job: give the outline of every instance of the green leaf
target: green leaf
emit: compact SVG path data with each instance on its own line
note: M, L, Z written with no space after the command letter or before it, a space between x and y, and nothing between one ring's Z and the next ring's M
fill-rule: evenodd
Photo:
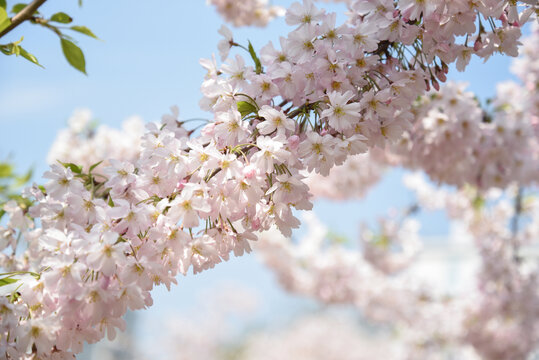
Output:
M262 66L260 60L257 55L250 41L249 40L249 44L248 49L251 56L255 64L255 72L258 74L262 73Z
M79 166L73 163L65 163L60 161L58 162L66 168L69 168L73 173L77 174L81 174L82 172L82 167Z
M84 26L71 26L70 29L78 32L93 38L98 39L98 37L88 28Z
M14 5L11 10L11 13L17 14L18 13L22 10L28 5L24 3L18 3Z
M9 49L11 48L9 46L12 44L8 44L6 45L0 45L0 50L3 54L8 55L12 55L12 54Z
M18 279L14 279L9 277L4 278L0 279L0 287L3 286L14 283L18 281Z
M6 0L0 0L0 8L6 9L7 5Z
M53 14L50 19L50 21L56 22L60 23L65 24L71 23L73 20L70 16L63 12L59 12L54 14Z
M21 56L31 62L43 68L44 68L38 61L36 57L32 54L28 52L23 48L19 46L20 56Z
M13 165L6 163L0 163L0 178L5 178L14 176L13 175Z
M0 31L2 31L8 27L11 23L11 21L5 9L5 6L0 6Z
M256 113L257 110L255 106L249 102L245 101L239 101L237 104L238 111L239 111L242 117L242 118L252 113Z
M115 243L116 244L126 242L128 241L123 237L121 236L120 235Z
M70 41L64 38L61 38L61 44L64 55L66 59L69 63L73 67L83 73L86 74L85 64L85 60L84 55L82 51L77 45Z
M484 206L486 202L484 198L482 196L478 195L473 199L472 204L474 209L477 210L481 210Z
M17 176L16 179L15 186L19 187L27 183L31 178L33 174L33 170L31 169L27 171L27 173L21 176Z
M0 219L5 215L6 211L2 209L0 209Z
M89 171L90 175L92 171L103 162L103 161L104 160L100 161L90 166Z
M11 55L15 54L17 56L21 55L20 54L20 46L17 45L22 42L23 38L22 36L19 41L13 42L8 44L0 45L0 51L6 55Z

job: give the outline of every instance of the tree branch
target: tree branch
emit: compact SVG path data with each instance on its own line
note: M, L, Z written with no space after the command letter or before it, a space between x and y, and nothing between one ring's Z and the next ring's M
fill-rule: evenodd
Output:
M519 230L519 218L523 210L522 205L523 189L519 186L517 190L517 193L514 200L514 210L515 212L511 221L511 228L512 236L511 243L513 255L513 260L518 264L521 260L518 254L519 248L518 238L517 238Z
M25 7L11 19L11 24L5 29L0 33L0 38L1 38L23 22L31 19L34 14L41 5L48 0L34 0L29 4Z

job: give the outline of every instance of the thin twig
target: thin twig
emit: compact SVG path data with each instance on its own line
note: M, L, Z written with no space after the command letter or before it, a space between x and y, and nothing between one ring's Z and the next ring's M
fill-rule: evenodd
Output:
M11 19L11 24L5 29L0 33L0 38L1 38L12 30L19 25L24 22L31 19L34 14L41 5L48 0L34 0L29 4L25 7Z
M513 259L516 263L520 263L520 258L518 254L519 250L518 238L519 226L519 218L522 212L522 205L523 189L519 186L517 190L517 193L514 200L514 210L515 212L511 221L511 225L512 241L511 245L513 254L512 253Z

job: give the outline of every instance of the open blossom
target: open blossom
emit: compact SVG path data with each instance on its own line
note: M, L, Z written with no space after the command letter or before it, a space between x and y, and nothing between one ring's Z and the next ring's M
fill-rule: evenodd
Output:
M230 50L234 42L232 33L229 28L224 25L222 25L218 32L224 37L222 40L220 40L217 46L222 60L224 61L228 56Z
M359 120L361 107L359 103L352 102L351 104L347 103L355 96L349 91L341 95L339 92L333 92L328 95L329 99L329 108L325 110L321 113L321 117L327 117L330 126L331 126L338 131L343 131L352 128Z
M182 225L187 228L198 226L199 220L198 211L207 212L211 209L199 192L202 190L192 185L186 185L182 190L181 194L169 203L170 209L168 215L176 222L182 219Z
M252 158L253 163L262 171L268 173L272 173L275 165L279 165L286 162L291 155L284 147L285 137L278 138L280 137L273 138L261 136L257 138L257 146L260 150Z
M128 249L128 245L119 241L118 234L114 232L106 232L102 237L99 242L95 242L93 247L90 251L90 255L88 257L88 263L97 271L101 271L105 276L109 276L113 275L117 263L122 260L124 252Z
M285 134L287 130L291 132L295 130L295 125L294 121L289 118L281 111L279 111L269 106L263 105L257 113L266 120L256 125L262 135L266 135L270 134L275 131L277 131L277 135Z
M32 228L34 224L32 220L24 214L23 210L18 205L15 200L11 200L3 205L3 210L9 214L9 221L7 225L8 227L20 229L22 231Z
M57 164L52 165L52 171L48 171L42 176L51 180L45 185L45 187L48 193L56 197L63 197L70 192L77 192L82 190L82 184L75 179L73 172L69 168L65 168Z
M286 21L288 25L308 25L316 22L322 19L324 14L324 10L319 9L315 6L311 0L307 0L302 4L297 2L293 3L287 11L286 17Z

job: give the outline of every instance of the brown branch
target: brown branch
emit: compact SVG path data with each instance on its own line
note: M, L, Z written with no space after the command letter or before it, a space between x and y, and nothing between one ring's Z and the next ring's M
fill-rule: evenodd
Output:
M517 190L517 193L514 200L514 209L515 213L514 214L510 224L511 228L512 237L511 242L513 260L518 264L520 263L521 259L518 253L519 251L518 235L519 231L519 218L522 213L523 209L522 203L523 193L523 189L519 186Z
M34 14L41 5L48 0L34 0L24 8L11 19L11 24L5 29L0 33L0 38L1 38L12 30L19 25L24 22L31 19Z

